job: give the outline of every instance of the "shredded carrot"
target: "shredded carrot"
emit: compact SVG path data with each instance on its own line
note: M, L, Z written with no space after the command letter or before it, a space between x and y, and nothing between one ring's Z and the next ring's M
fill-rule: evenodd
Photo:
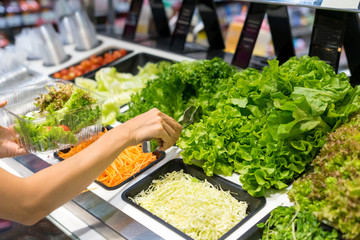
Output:
M81 143L76 145L69 150L69 151L65 153L61 151L58 151L58 156L64 159L70 158L72 156L84 149L90 145L94 142L107 131L106 130L105 128L105 132L101 132L95 136L93 136L90 140L82 142Z
M111 164L96 180L100 182L109 187L113 187L118 185L127 179L133 176L151 163L156 160L156 156L152 153L143 153L142 151L141 144L136 146L131 146L123 150L115 160ZM90 145L105 133L101 133L88 141L80 143L72 148L66 153L59 151L58 154L60 158L66 159L74 155L84 149Z
M143 153L141 148L141 144L136 146L131 146L122 151L118 157L115 160L97 179L98 182L100 182L109 187L113 187L118 185L127 179L133 176L151 163L156 160L156 156L152 153Z

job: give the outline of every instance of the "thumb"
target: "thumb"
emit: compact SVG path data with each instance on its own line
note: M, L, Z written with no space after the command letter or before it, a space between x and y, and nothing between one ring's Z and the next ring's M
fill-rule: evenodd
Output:
M3 107L7 104L7 100L4 100L0 101L0 107Z

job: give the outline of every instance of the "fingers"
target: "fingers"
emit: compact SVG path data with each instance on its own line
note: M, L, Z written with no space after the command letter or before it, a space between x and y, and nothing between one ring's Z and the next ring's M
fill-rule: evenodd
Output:
M172 118L161 112L158 109L154 108L145 113L142 114L120 125L122 129L127 131L129 136L130 144L135 145L143 141L147 141L152 139L156 139L159 143L159 150L165 150L174 145L180 136L182 128L181 125Z
M174 136L177 140L180 137L182 129L182 126L176 121L172 118L165 114L161 112L160 113L161 115L164 120L165 124L166 122L166 126L165 128L167 132L168 132L170 136Z
M182 128L180 124L172 118L158 110L159 109L154 109L150 110L152 111L159 117L163 128L167 134L164 134L163 143L163 148L167 149L168 148L174 145L180 136L181 134Z

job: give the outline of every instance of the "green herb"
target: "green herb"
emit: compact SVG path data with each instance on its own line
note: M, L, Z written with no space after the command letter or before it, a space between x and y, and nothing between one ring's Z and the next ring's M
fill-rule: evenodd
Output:
M303 208L307 208L312 210L317 218L340 230L346 239L360 239L360 160L359 156L360 152L360 116L358 113L346 123L334 132L328 135L327 142L313 162L313 170L299 180L295 181L289 193L289 197L292 201L296 201Z
M186 108L192 105L201 106L204 112L215 110L211 106L210 102L218 87L220 82L225 81L235 73L235 67L231 66L219 58L215 58L211 60L199 60L191 62L185 61L173 64L157 74L157 78L153 81L147 82L146 87L142 89L140 93L135 94L131 96L131 101L129 104L129 110L117 117L119 121L124 122L155 107L168 115L178 119L182 114Z
M244 189L254 196L263 196L267 188L283 189L308 168L311 162L325 142L326 134L336 128L343 122L347 120L349 115L359 109L359 88L352 89L347 76L343 73L336 75L331 66L317 59L305 56L300 58L291 58L280 67L277 60L269 61L269 67L265 67L261 73L254 69L247 69L237 73L231 78L221 82L217 85L218 91L207 98L208 109L213 109L213 112L208 111L200 122L194 124L185 129L178 143L179 147L183 150L182 155L186 163L190 164L194 163L201 166L207 175L218 173L230 176L234 171L240 174L240 179Z
M321 240L325 240L338 239L338 232L334 229L330 232L323 229L320 225L320 223L310 211L300 210L299 209L295 210L295 207L282 207L280 206L273 210L270 217L265 224L261 223L257 225L260 228L264 228L262 240L297 240L314 240L312 239Z
M58 89L55 87L47 87L48 93L46 94L42 94L37 98L35 98L35 103L34 103L38 108L39 106L39 111L42 112L47 111L51 113L60 109L63 107L64 103L68 101L72 94L73 89L71 84L57 84Z

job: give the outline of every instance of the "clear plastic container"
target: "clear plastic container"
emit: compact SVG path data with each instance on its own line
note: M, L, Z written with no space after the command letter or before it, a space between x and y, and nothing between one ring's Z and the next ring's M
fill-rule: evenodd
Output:
M90 139L94 135L102 131L101 114L101 108L104 100L99 96L87 90L82 90L90 92L90 96L97 100L96 102L84 107L53 114L48 114L44 113L39 115L39 108L35 106L35 98L48 93L48 88L54 87L58 90L60 84L64 85L72 83L60 80L48 80L50 81L31 85L16 90L0 93L0 100L8 100L6 107L7 111L0 108L0 126L11 126L14 130L20 145L32 153L41 152L52 152L68 148ZM73 89L80 88L73 85Z

